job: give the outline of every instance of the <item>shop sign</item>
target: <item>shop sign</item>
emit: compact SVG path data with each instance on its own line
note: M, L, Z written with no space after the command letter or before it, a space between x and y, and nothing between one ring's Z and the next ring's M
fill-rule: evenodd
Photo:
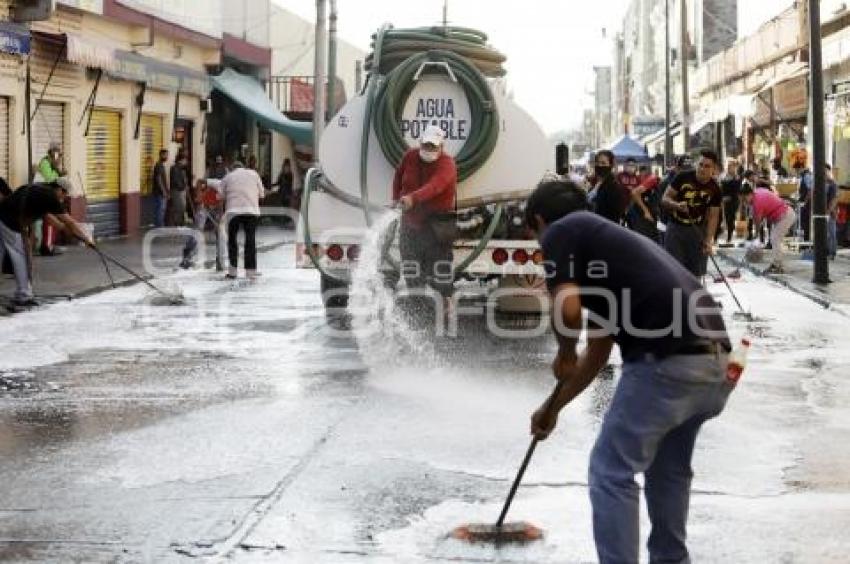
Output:
M107 71L110 76L130 81L146 83L150 88L174 92L193 94L203 97L207 96L210 89L209 80L206 74L177 65L162 62L152 58L139 55L131 52L119 50L115 52L115 61L114 68Z
M445 151L452 156L457 155L463 147L472 132L472 121L471 110L464 89L456 83L444 78L423 78L415 86L405 104L399 124L400 129L408 146L417 146L424 131L430 125L438 125L445 133Z
M30 34L27 28L7 22L0 22L0 51L7 53L18 55L22 55L30 53L31 41Z

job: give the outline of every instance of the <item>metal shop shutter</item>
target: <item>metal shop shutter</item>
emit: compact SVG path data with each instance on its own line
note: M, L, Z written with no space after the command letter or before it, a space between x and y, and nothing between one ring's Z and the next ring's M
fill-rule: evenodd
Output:
M31 125L33 142L33 166L37 166L41 159L46 155L51 143L55 142L61 144L63 153L67 153L64 143L64 105L60 103L41 102Z
M121 168L121 115L116 112L101 110L93 110L87 143L86 184L87 218L94 225L95 237L113 236L120 234L120 212L119 203Z
M120 113L100 110L93 110L87 143L87 152L86 197L88 203L111 200L119 198L120 188L121 143L120 145L121 119Z
M12 184L9 175L9 155L10 151L9 144L9 99L6 97L0 97L0 176L9 183Z
M151 195L152 189L152 172L158 158L159 152L164 146L163 135L163 118L157 115L145 114L141 117L140 130L140 144L141 148L140 163L140 181L141 195L146 196Z

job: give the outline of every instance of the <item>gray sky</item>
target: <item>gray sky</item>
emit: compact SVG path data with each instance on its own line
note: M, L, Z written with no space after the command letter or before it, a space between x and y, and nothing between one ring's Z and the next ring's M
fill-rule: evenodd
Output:
M548 133L575 126L580 123L582 108L590 102L588 93L593 87L593 65L611 64L612 50L610 39L614 30L621 28L621 17L630 0L526 0L520 3L489 0L449 0L449 20L451 24L476 28L487 33L493 46L507 55L508 80L516 101L532 115ZM441 20L443 0L338 0L340 36L368 51L370 35L386 21L398 28L436 24ZM739 26L742 31L752 32L763 22L791 4L791 0L739 0ZM274 0L279 4L311 20L315 18L315 0ZM602 36L602 28L608 28L607 39Z

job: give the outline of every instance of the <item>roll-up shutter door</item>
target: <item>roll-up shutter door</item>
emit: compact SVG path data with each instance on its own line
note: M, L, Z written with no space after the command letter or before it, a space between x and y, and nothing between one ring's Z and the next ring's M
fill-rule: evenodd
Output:
M9 175L9 155L10 151L9 146L9 99L5 97L0 97L0 175L6 182L12 184Z
M59 143L65 154L64 139L64 105L60 103L41 102L31 125L33 142L33 166L37 166L41 159L46 155L51 143Z
M120 231L120 221L118 200L120 192L121 162L121 118L119 113L105 110L93 110L87 143L86 199L88 204L87 215L90 222L94 223L96 237L117 235Z
M152 195L152 173L158 158L159 152L164 147L163 130L163 118L157 115L143 114L140 125L140 186L142 199L141 212L141 225L145 226L155 224L155 205Z
M152 172L158 158L159 151L164 147L163 136L163 120L161 116L146 114L142 116L140 127L140 142L141 146L140 171L140 180L141 192L143 196L149 196L152 192Z

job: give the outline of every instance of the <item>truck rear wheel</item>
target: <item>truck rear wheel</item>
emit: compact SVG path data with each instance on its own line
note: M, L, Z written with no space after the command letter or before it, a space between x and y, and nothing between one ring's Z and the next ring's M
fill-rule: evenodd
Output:
M343 309L347 308L349 299L349 287L347 283L339 281L323 274L321 274L320 287L323 303L326 309Z

